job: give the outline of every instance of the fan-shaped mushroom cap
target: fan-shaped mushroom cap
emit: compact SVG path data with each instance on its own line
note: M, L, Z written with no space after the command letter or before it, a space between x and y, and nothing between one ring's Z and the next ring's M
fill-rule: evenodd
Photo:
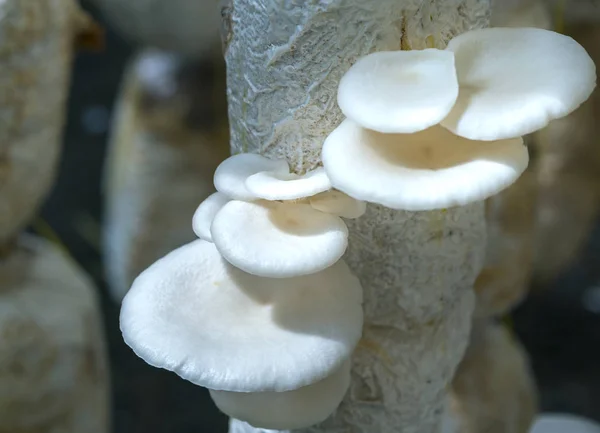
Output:
M324 169L320 167L301 176L291 173L261 172L248 177L245 185L247 190L258 198L269 200L293 200L312 196L319 193L326 191L332 187Z
M314 384L294 390L285 392L241 393L210 390L210 394L218 408L223 412L231 417L247 422L257 428L284 430L306 428L323 421L334 412L341 402L350 384L350 361L346 361L341 368L328 377Z
M362 291L359 283L342 260L320 273L298 278L272 279L257 277L239 270L222 259L214 244L201 240L197 240L172 252L152 265L137 278L123 302L120 323L125 342L142 358L151 365L173 371L183 378L209 389L241 392L288 391L315 383L332 374L351 354L362 333Z
M438 123L447 116L455 102L458 94L458 86L453 53L436 49L425 50L378 52L366 56L357 61L341 79L338 91L338 104L345 116L366 128L385 133L411 133L425 129Z
M230 201L216 214L211 227L212 238L222 256L233 265L251 274L271 278L283 278L311 274L331 266L341 258L347 247L348 230L344 222L337 216L317 211L307 204L301 204L261 201L254 202Z
M484 199L499 192L514 182L528 165L527 149L520 138L493 142L480 142L468 140L452 134L438 125L416 134L383 134L368 130L347 119L326 138L322 152L323 164L334 187L357 199L381 204L390 208L414 211L430 210L461 205Z
M212 242L212 236L210 232L210 228L215 216L224 205L230 201L230 199L222 193L216 192L207 197L198 207L193 216L192 225L194 233L201 239Z
M251 176L257 173L264 172L271 172L284 175L289 174L289 167L286 161L282 160L272 160L257 154L247 153L243 153L229 157L218 166L214 175L214 184L217 190L232 199L239 200L255 200L257 197L246 189L246 180Z
M551 120L568 115L589 97L595 87L596 75L594 63L584 48L571 38L551 31L531 28L490 28L471 31L458 36L449 42L447 50L454 53L460 91L456 104L448 116L440 123L452 132L472 140L498 140L522 136L545 127Z

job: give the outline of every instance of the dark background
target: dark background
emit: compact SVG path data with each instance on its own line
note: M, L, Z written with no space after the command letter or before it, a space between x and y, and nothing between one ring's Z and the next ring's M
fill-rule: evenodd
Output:
M100 291L111 362L113 392L113 424L115 433L218 433L227 431L227 418L217 411L205 390L180 379L172 373L150 367L135 356L123 342L118 327L119 306L110 300L103 275L100 239L102 214L101 178L113 104L125 65L134 48L107 28L105 49L99 53L80 53L76 58L68 108L68 115L60 173L52 193L42 211L42 218L50 226L80 265L94 278ZM513 327L529 352L541 394L542 410L569 412L600 420L600 224L598 224L581 257L573 267L549 286L533 288L529 298L513 315ZM83 6L102 22L102 18L83 0Z

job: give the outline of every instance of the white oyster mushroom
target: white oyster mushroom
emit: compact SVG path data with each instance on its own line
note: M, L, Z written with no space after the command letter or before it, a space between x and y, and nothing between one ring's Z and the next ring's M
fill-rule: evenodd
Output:
M233 265L242 270L251 274L271 278L284 278L312 274L333 265L341 258L347 248L348 230L344 222L337 216L317 211L307 204L300 204L263 201L253 202L230 201L216 214L211 227L212 239L222 256Z
M348 389L350 384L350 361L346 361L341 368L328 377L317 383L291 391L277 393L273 392L255 393L240 393L210 390L210 394L218 408L230 417L244 421L258 428L282 430L306 428L323 421L337 409Z
M332 190L314 196L309 198L309 203L313 208L322 212L333 214L344 218L353 219L361 217L366 211L366 203L355 199L340 191Z
M385 133L413 133L437 124L447 116L456 101L459 92L453 53L436 49L425 50L378 52L366 56L357 61L342 78L338 90L338 104L345 116L366 128Z
M257 173L264 172L270 172L276 175L287 175L289 172L289 167L286 161L282 160L273 160L257 154L247 153L242 153L230 157L223 161L217 168L214 175L214 183L216 190L232 199L241 200L254 200L258 197L246 189L246 180L251 176Z
M584 48L571 38L551 31L531 28L488 28L464 33L451 40L446 49L454 53L460 89L456 104L448 116L440 124L454 133L472 140L497 140L522 136L545 127L551 120L566 116L573 111L589 97L595 87L596 75L594 63Z
M221 257L214 244L201 240L197 240L172 252L153 264L137 278L122 304L120 324L125 342L150 365L173 371L183 378L209 389L240 392L280 392L292 390L318 382L331 375L348 359L361 336L363 319L361 285L343 261L319 273L299 278L283 279L265 279L248 274L230 265Z
M413 211L424 211L462 205L485 199L499 192L514 182L528 165L528 153L521 138L490 142L471 141L455 135L440 126L435 126L414 134L383 134L363 128L347 118L325 141L322 151L323 164L334 187L357 199L381 204L389 208Z
M217 192L207 197L199 206L195 212L192 219L192 227L195 234L201 239L212 242L212 236L210 230L210 228L215 216L224 205L230 201L229 197L221 193Z
M326 173L322 166L303 175L298 175L291 173L261 172L248 177L245 183L246 189L257 197L268 200L294 200L312 196L330 189L331 185Z

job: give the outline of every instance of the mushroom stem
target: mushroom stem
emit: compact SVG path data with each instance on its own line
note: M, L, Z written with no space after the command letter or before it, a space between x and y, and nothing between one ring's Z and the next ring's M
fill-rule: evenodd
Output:
M448 386L467 345L474 301L472 285L482 265L485 240L484 210L482 202L443 211L421 212L396 211L370 204L364 217L349 222L350 243L346 259L365 289L365 322L364 339L370 343L358 349L353 360L353 382L347 396L335 414L323 424L302 431L314 433L347 431L378 433L383 432L426 433L439 431ZM361 0L332 0L325 2L296 2L286 8L266 0L232 0L221 10L224 19L229 105L233 152L256 152L271 158L286 158L293 172L300 174L319 166L322 142L344 118L336 105L336 92L341 77L358 58L374 51L433 46L443 48L450 38L469 29L486 26L490 5L488 0L439 0L431 2L416 0L365 2ZM265 431L232 419L230 433L256 433Z

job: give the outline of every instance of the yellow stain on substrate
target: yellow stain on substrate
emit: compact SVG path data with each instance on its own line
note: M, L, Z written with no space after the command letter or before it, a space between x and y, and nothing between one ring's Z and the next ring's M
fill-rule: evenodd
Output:
M425 43L426 41L426 47L429 48L434 48L435 46L435 40L433 36L434 35L430 35L426 38Z
M445 226L445 222L444 218L446 213L447 213L447 209L439 209L439 213L434 212L430 212L431 218L429 222L433 234L432 239L436 240L441 243L443 239L444 230Z
M386 366L391 367L392 363L392 360L388 353L381 346L375 342L364 338L362 338L358 344L358 348L362 349L381 359Z

